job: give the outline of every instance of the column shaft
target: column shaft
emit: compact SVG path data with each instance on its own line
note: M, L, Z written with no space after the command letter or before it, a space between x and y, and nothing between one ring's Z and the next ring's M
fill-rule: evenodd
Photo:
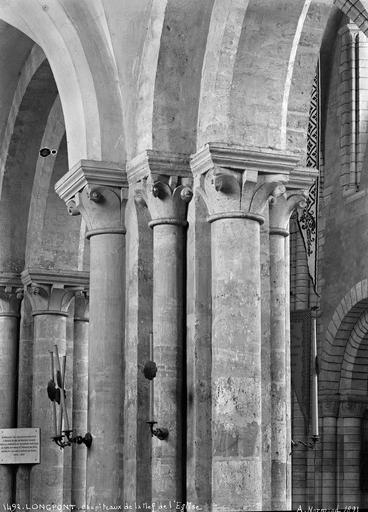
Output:
M285 364L286 402L286 450L287 460L286 477L287 481L286 500L286 509L292 509L292 475L291 452L292 430L291 420L292 416L291 405L291 355L290 322L290 236L284 238L285 248L284 246L285 262L285 284L286 288L285 297L285 345L286 349L285 356Z
M212 428L213 450L212 482L213 486L213 511L262 510L262 466L261 443L261 323L260 284L260 227L258 222L248 219L219 219L212 223L212 311L213 315L212 332Z
M18 318L14 315L8 316L0 316L0 389L1 387L0 402L1 417L0 424L0 428L15 428L16 414L16 388L17 366L18 344ZM5 504L13 502L13 498L15 467L14 465L0 465L0 502Z
M156 224L154 228L153 304L153 321L154 359L158 367L158 373L155 379L154 398L155 418L159 426L169 429L169 437L164 441L153 438L152 465L152 500L166 502L170 500L183 501L184 471L183 436L185 431L183 390L184 386L184 331L183 320L184 298L183 294L184 262L184 250L185 244L183 227L171 224Z
M323 423L323 437L322 448L323 452L322 465L322 503L325 508L332 508L336 506L337 500L336 486L337 468L336 454L337 438L337 417L323 417L322 421Z
M124 364L124 272L125 237L120 233L96 234L91 237L90 256L91 260L90 273L90 313L88 358L89 362L88 380L89 404L88 431L93 435L93 442L87 457L87 503L90 507L100 503L113 505L121 502L123 498L123 458Z
M285 247L284 236L270 232L270 252L271 310L271 422L272 426L271 441L271 454L272 462L271 466L272 510L286 510L286 495L287 483L286 479L287 449L286 409L287 405L286 386L286 341L285 337L286 315Z
M76 297L75 302L74 337L73 364L73 405L72 424L75 433L84 436L87 431L88 386L88 320L84 315L84 304L80 305L80 302L84 303L87 299ZM84 446L80 446L74 444L72 448L72 490L71 499L73 504L80 508L85 508L86 504L86 473L87 451Z
M54 344L58 346L60 356L66 353L66 316L61 314L45 314L37 314L34 318L33 374L32 399L32 426L41 428L41 464L32 466L30 482L31 491L30 495L31 503L58 504L63 504L63 451L51 440L55 434L52 411L52 404L48 397L46 388L51 376L50 350L54 350Z
M26 296L22 302L19 340L18 375L18 403L17 428L28 428L32 426L32 376L33 372L32 368L33 348L33 317L31 313L31 308ZM16 502L23 507L30 503L30 472L32 466L25 464L18 466L16 477Z
M341 507L347 507L353 504L359 507L361 506L360 473L360 454L361 432L361 417L343 417L343 464L342 499Z

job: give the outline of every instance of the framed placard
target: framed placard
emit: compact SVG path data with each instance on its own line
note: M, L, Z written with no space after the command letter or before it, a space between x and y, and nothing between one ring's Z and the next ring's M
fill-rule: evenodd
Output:
M13 429L0 429L0 464L36 464L40 463L40 428L15 428Z

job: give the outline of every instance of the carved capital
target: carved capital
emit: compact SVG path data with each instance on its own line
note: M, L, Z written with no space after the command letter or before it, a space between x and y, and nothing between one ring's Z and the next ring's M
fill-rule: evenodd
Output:
M77 321L82 321L89 322L89 296L87 291L81 291L83 290L75 292L75 297L74 320Z
M127 199L127 191L128 185L125 170L112 163L82 160L56 184L55 189L57 193L66 203L70 215L82 214L88 228L87 236L105 233L125 233L124 220L125 206Z
M351 22L344 25L339 29L338 33L340 37L343 44L354 44L355 42L356 37L361 33L360 30L356 24L352 22Z
M67 312L71 301L76 291L88 285L88 273L84 272L65 272L46 271L39 269L29 268L22 272L21 276L25 291L32 307L32 312L33 316L42 314L67 316Z
M272 195L270 199L270 226L269 231L270 235L276 235L287 236L289 233L287 229L289 220L291 215L295 209L304 209L307 205L307 199L309 194L309 190L302 190L298 191L290 190L284 190L286 191L277 197Z
M288 181L290 173L296 165L298 159L293 155L276 151L267 151L251 148L242 148L218 144L208 144L192 157L191 164L195 180L195 187L199 188L206 202L210 215L210 221L228 217L240 217L249 218L262 222L263 220L262 213L271 196L277 197L285 192L284 183Z
M0 273L0 317L18 317L20 312L20 302L23 297L22 290L19 289L22 285L20 278L20 275L11 273Z
M186 219L187 205L191 200L193 195L192 188L192 177L189 165L189 157L185 155L181 155L151 151L146 151L131 161L127 166L127 171L129 183L134 187L136 201L141 205L145 204L148 208L150 212L152 220L150 224L152 227L159 224L164 224L187 225Z

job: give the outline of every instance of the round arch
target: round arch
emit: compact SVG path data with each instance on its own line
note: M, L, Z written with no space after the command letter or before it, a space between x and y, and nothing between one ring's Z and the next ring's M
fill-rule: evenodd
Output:
M104 39L103 30L96 28L98 22L92 23L93 15L88 16L87 30L80 30L80 26L86 18L85 10L73 10L73 6L64 6L56 1L49 4L35 0L13 0L0 3L0 18L30 37L42 48L50 64L60 96L65 120L68 144L69 168L83 158L97 160L122 161L125 157L125 151L121 97L111 48ZM102 49L97 54L96 45ZM90 2L91 10L95 2ZM84 12L84 18L80 18Z
M348 339L345 350L341 367L341 373L339 389L340 395L346 396L353 395L361 395L366 397L367 393L367 380L368 376L366 371L368 359L368 311L364 311L355 324Z
M351 362L346 354L353 348L352 354L353 358L357 345L357 337L361 339L364 337L365 314L368 310L368 279L365 279L354 285L348 293L343 297L333 314L327 329L321 349L320 358L320 374L319 385L321 394L326 395L335 394L339 392L341 375L347 375L341 371L350 368L346 365Z

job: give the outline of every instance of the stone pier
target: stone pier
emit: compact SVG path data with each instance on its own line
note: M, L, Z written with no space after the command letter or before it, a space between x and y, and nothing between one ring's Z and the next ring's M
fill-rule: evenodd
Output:
M41 428L41 463L32 467L30 479L30 503L63 504L63 452L52 439L56 433L54 427L52 404L47 395L47 385L51 377L51 370L50 351L54 351L54 346L57 345L60 357L66 353L66 319L68 315L68 308L73 295L72 288L81 285L85 279L84 273L48 271L41 269L28 268L21 273L23 283L32 307L32 313L34 317L32 404L32 426ZM67 371L72 371L72 362L67 360ZM67 401L71 391L71 390L67 390Z
M212 294L212 511L228 512L239 510L262 510L262 436L261 432L262 414L261 321L260 226L265 221L262 214L271 196L278 197L284 190L279 182L286 181L295 163L294 157L276 152L261 152L217 144L208 144L192 158L192 166L196 190L200 189L210 213L208 220L211 224Z
M84 436L88 429L87 419L88 411L88 338L89 316L89 300L86 291L78 291L75 295L74 318L73 363L73 408L72 421L73 429L76 434ZM74 444L72 448L72 491L71 495L72 503L79 508L86 508L86 474L87 450L82 446Z
M150 225L153 230L153 352L158 371L154 383L154 419L158 422L156 426L168 429L169 435L164 441L153 436L152 443L152 500L166 505L170 500L185 501L185 454L184 449L186 425L185 418L185 373L184 342L185 338L184 313L185 240L187 223L186 218L187 205L191 198L189 159L183 156L148 151L133 160L128 166L129 183L136 187L136 194L147 204L151 217Z
M283 193L270 199L270 226L269 230L270 248L270 270L271 292L270 308L271 320L271 475L271 502L272 510L285 510L291 505L288 499L288 476L287 467L289 454L291 449L290 436L290 418L289 414L291 397L288 380L290 353L289 338L287 334L287 319L290 314L287 294L289 287L287 282L289 262L289 254L286 250L285 238L289 236L288 226L290 217L294 209L305 207L309 188L308 175L302 180L292 174L288 178L287 188L283 185Z
M87 505L93 507L100 503L112 506L121 504L123 497L124 389L125 267L125 234L124 219L127 183L124 170L111 163L87 160L82 160L57 183L55 188L60 197L66 202L71 215L82 214L88 228L87 237L90 241L90 319L89 328L88 371L89 400L88 405L88 431L93 435L93 442L87 457L87 474L86 493Z
M20 296L17 290L21 284L19 277L11 274L1 273L0 276L0 386L1 390L0 399L0 428L16 428L16 405L17 379L18 335ZM13 489L15 481L15 466L2 464L0 467L0 503L12 503L13 499Z

